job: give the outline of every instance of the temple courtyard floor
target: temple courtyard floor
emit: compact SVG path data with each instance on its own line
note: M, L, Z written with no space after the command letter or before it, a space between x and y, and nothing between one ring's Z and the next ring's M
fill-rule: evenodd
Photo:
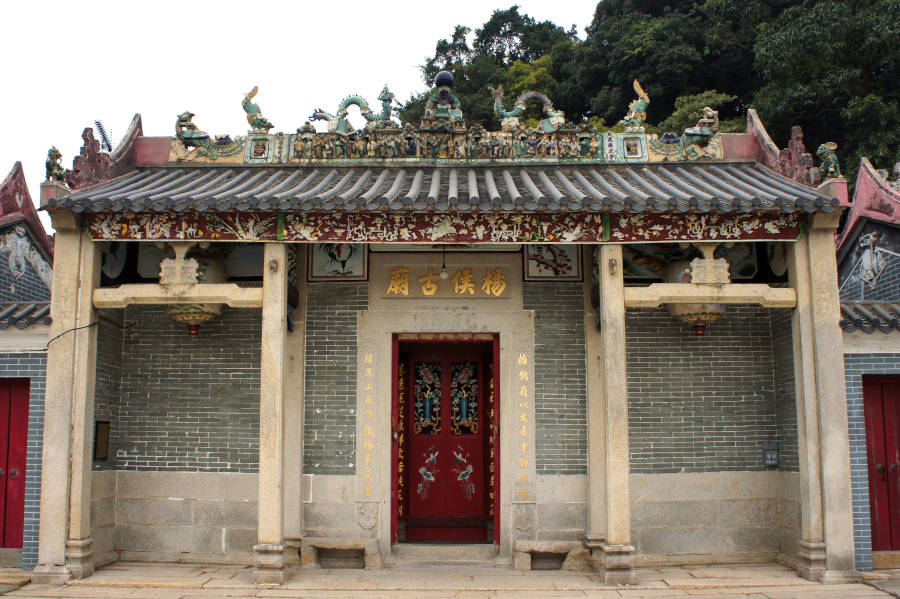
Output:
M517 571L512 569L475 566L396 566L378 570L358 570L348 569L292 570L286 584L275 587L256 586L251 581L251 568L243 566L118 562L102 568L89 578L60 586L27 584L4 595L17 598L57 598L220 599L246 597L275 598L447 598L474 599L533 598L656 599L698 597L709 599L829 599L891 597L891 593L863 583L825 585L804 580L788 568L773 564L671 568L642 568L637 570L637 584L628 586L606 586L595 573L562 571ZM890 591L900 585L897 572L884 573L866 574L870 582Z

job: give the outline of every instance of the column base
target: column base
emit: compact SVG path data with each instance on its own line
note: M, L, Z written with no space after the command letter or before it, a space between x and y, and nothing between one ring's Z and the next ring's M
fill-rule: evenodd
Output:
M66 542L65 556L66 560L66 565L71 573L72 578L77 579L81 579L86 578L94 574L95 568L93 558L93 538L86 538L84 539L71 539Z
M635 583L634 562L633 554L635 550L635 546L628 544L613 544L601 543L599 549L599 560L603 573L604 584L616 584L626 585Z
M799 548L797 554L796 570L802 578L812 581L818 581L822 578L826 571L826 546L824 542L817 542L801 540L798 542Z
M284 556L285 546L282 544L258 544L253 547L253 550L256 555L256 566L253 573L253 580L256 584L271 585L280 585L284 583L285 577Z
M605 584L635 584L634 556L635 546L628 544L608 544L601 538L585 537L584 544L591 552L590 560L592 569L602 572L603 580Z
M37 585L64 585L73 578L68 566L63 565L39 565L32 571L31 583Z
M856 570L826 570L819 581L824 584L844 584L860 582L862 579L862 573Z

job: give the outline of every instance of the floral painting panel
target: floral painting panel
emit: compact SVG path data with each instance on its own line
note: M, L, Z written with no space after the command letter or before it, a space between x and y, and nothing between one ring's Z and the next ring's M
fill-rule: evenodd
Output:
M524 277L526 281L557 280L577 281L581 280L581 249L579 245L536 244L525 246L523 253L524 259Z

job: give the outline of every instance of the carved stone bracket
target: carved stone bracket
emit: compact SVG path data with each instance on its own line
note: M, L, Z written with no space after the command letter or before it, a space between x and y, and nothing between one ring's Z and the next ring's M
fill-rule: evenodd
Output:
M714 253L719 244L695 244L705 256L702 258L696 258L691 261L691 283L696 284L723 285L730 283L729 266L727 259L723 258L715 259Z
M160 264L160 284L165 285L192 285L199 283L199 262L193 258L186 258L186 254L196 243L172 243L170 245L175 253L175 257L163 259Z

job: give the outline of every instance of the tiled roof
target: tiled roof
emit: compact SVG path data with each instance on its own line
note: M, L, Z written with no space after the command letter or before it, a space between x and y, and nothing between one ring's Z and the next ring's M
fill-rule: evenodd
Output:
M707 162L703 163L605 164L511 164L476 166L449 163L423 168L419 163L404 167L376 164L263 167L243 166L208 166L141 168L115 179L50 202L49 207L69 207L78 212L246 211L293 210L309 211L458 210L505 211L704 212L749 212L757 209L778 212L831 212L839 203L762 166L743 162Z
M900 303L860 301L856 302L842 302L841 309L843 317L840 322L840 326L847 332L855 332L858 328L867 334L872 334L877 330L886 334L896 330L900 332Z
M14 327L18 329L24 329L34 324L51 324L50 307L50 302L42 302L40 303L22 303L0 304L0 330L5 330L10 327Z

